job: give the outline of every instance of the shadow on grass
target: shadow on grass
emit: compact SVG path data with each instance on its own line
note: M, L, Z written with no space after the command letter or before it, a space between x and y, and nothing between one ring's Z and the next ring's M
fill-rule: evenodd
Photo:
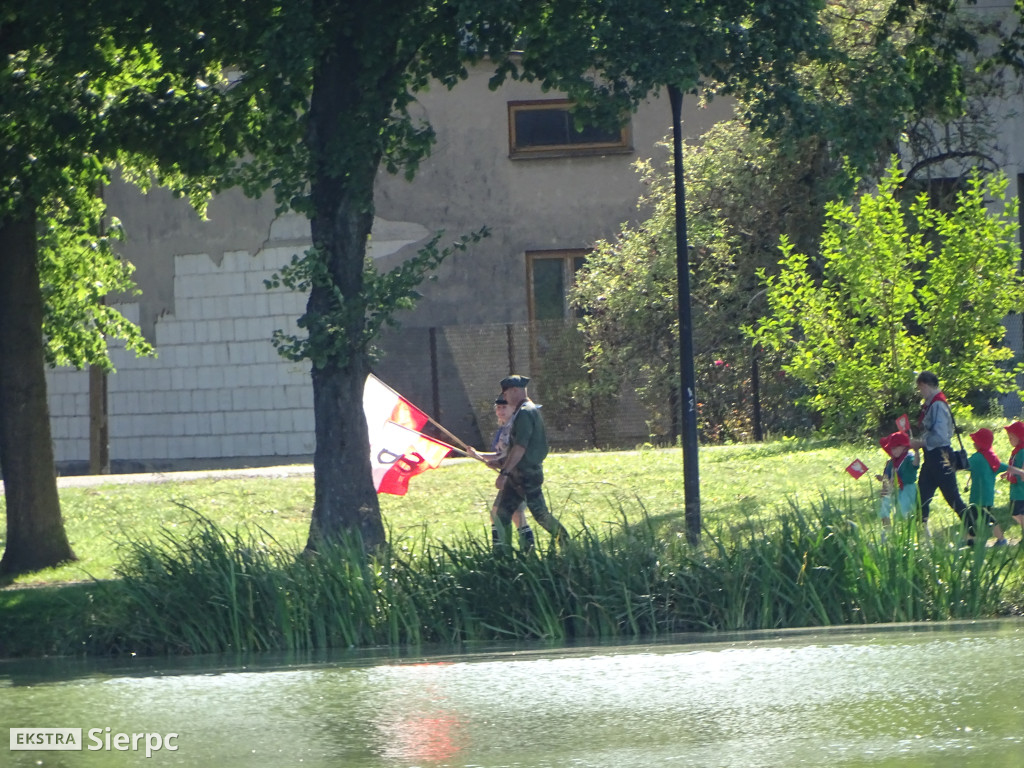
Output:
M36 656L87 654L108 652L107 641L96 632L103 623L102 616L96 613L112 603L117 591L116 582L84 582L47 586L0 589L0 658Z

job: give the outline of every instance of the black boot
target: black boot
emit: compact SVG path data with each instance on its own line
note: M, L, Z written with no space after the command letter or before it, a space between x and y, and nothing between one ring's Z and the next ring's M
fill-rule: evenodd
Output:
M534 533L530 525L526 523L518 529L520 548L523 554L529 554L533 552L535 548L535 538Z

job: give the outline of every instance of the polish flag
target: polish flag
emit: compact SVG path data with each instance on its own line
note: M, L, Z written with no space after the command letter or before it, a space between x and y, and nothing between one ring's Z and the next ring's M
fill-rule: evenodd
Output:
M868 471L868 467L858 459L856 459L849 465L845 469L854 479L858 479Z
M374 483L377 492L404 496L408 490L408 483L411 478L428 470L438 467L451 450L451 446L435 440L395 422L387 421L370 435L370 454Z
M374 439L374 433L388 422L392 422L413 430L421 430L429 420L428 416L371 373L364 384L363 406L372 443Z

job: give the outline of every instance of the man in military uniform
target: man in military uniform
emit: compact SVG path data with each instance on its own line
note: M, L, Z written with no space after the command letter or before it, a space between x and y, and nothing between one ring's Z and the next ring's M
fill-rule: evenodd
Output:
M543 419L538 406L529 399L527 392L529 378L519 375L511 375L500 381L501 391L513 410L509 450L495 483L499 490L498 517L503 528L508 529L514 512L524 500L537 523L554 536L559 545L568 539L567 531L548 509L543 491L543 462L549 452Z

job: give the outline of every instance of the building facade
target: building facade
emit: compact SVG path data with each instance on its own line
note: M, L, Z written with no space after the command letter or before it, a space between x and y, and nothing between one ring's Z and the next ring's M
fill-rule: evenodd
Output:
M671 118L667 97L645 102L621 131L573 129L566 100L542 92L536 85L513 82L493 92L488 86L489 71L481 66L452 91L439 87L421 94L416 108L435 129L438 142L412 182L382 173L376 186L376 215L368 253L381 270L391 269L411 256L441 229L448 241L486 226L491 234L469 251L452 255L422 288L418 307L399 316L401 327L382 336L376 373L467 442L478 444L490 434L495 383L512 369L534 375L545 340L530 321L560 322L567 314L566 294L575 270L595 241L613 237L622 225L639 219L637 203L642 191L632 164L641 157L664 161ZM235 190L214 198L204 222L185 203L158 189L144 196L127 185L113 185L107 193L108 208L125 226L124 256L135 265L141 295L120 306L139 325L158 353L155 358L137 358L121 349L112 350L116 372L105 379L105 398L99 397L87 371L51 371L49 389L56 459L63 472L85 471L102 434L89 428L104 419L96 413L105 399L106 444L114 471L308 460L315 448L309 366L281 359L269 340L276 329L292 332L307 298L283 288L268 290L263 282L310 245L308 220L293 214L275 216L273 199L248 199ZM723 100L701 109L692 99L684 107L684 131L695 138L732 108ZM532 393L543 395L542 375ZM642 441L645 426L635 426Z
M535 377L530 393L542 404L569 402L549 386L545 367L565 341L559 330L571 313L565 298L574 274L596 240L613 238L623 225L644 218L636 204L643 191L633 165L639 158L665 162L671 115L666 95L645 101L622 131L573 130L566 101L529 83L511 82L491 91L488 68L479 67L451 91L439 87L421 94L414 109L435 128L437 142L412 182L381 173L375 192L376 215L368 253L381 270L391 269L413 255L439 230L448 242L486 226L491 235L466 252L453 254L421 289L422 297L416 308L399 316L401 327L382 336L374 372L468 443L482 445L493 429L491 405L499 378L512 370ZM183 202L158 189L145 196L122 184L108 190L108 207L125 225L124 256L134 264L141 295L121 306L155 346L158 357L138 359L118 348L112 354L117 371L101 383L87 372L55 369L48 380L56 459L62 472L84 471L104 446L114 471L259 464L308 460L315 449L309 367L280 358L270 341L274 330L295 331L307 297L281 288L268 290L263 282L310 245L308 221L293 214L275 216L273 199L247 199L237 190L216 197L204 222ZM554 404L545 411L554 445L577 446L644 442L652 429L627 395L597 419L580 418L579 410ZM1009 177L1011 195L1024 186L1024 101L1017 82L992 105L992 159ZM715 122L731 116L731 103L716 100L703 109L690 97L683 106L683 134L696 139ZM1012 0L980 0L971 13L1012 18ZM1020 354L1024 348L1024 325L1015 314L1006 320L1008 343ZM958 176L962 167L934 167L935 178ZM1004 401L1008 415L1021 413L1016 397Z

